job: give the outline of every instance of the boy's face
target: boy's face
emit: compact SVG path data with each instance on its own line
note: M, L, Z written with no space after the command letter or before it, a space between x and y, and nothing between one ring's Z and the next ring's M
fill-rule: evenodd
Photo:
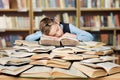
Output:
M49 33L49 36L57 37L61 37L63 35L63 31L58 23L56 23L52 25Z

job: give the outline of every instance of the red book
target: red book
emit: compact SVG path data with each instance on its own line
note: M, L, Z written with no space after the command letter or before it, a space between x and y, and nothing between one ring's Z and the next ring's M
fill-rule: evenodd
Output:
M115 14L114 19L115 17L116 27L120 27L120 20L118 14Z

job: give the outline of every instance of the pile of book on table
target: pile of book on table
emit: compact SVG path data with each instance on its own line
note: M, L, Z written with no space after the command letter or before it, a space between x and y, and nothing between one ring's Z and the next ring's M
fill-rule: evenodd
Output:
M120 65L114 63L114 62L117 58L111 55L114 53L114 49L108 46L105 46L105 44L101 42L89 41L91 42L78 42L74 44L72 42L72 46L67 43L67 46L61 46L49 45L43 44L42 45L37 42L30 42L22 40L16 40L14 46L10 48L1 49L0 52L0 74L5 74L9 75L16 76L31 78L94 78L108 76L120 72Z

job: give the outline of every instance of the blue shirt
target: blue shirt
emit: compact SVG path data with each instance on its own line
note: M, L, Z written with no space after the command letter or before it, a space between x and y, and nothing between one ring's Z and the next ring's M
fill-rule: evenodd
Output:
M94 36L93 38L92 34L89 33L89 32L82 30L71 24L69 24L69 28L71 33L77 35L77 39L81 41L90 41L94 40ZM25 40L30 41L34 41L38 39L42 36L42 32L40 31L38 31L34 33L29 35L25 38ZM60 27L63 29L63 25L61 23Z

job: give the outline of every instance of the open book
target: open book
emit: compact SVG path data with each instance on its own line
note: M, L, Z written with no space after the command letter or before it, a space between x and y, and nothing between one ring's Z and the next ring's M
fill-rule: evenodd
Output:
M101 56L97 58L92 58L83 60L80 62L85 63L97 63L109 61L112 61L118 58L111 56Z
M19 66L4 66L0 65L0 72L6 74L13 75L15 75L13 76L18 75L24 71L32 67L32 65Z
M24 72L20 75L21 77L36 78L87 78L87 76L83 74L83 73L72 66L71 67L70 69L65 69L57 68L53 68L42 66L35 66L30 69Z
M99 56L100 55L89 54L78 54L76 55L82 56L85 61L85 59L98 58Z
M23 52L14 52L10 55L9 56L9 57L22 58L30 57L31 56L35 54L35 53Z
M101 77L102 76L106 76L107 74L105 70L100 68L92 68L84 65L79 62L74 62L73 65L74 67L82 72L91 78Z
M4 58L0 58L0 64L3 65L14 65L18 66L22 65L27 64L30 62L30 58L18 58L6 57L2 57Z
M23 46L14 46L12 47L16 49L16 51L20 51L31 52L48 52L52 50L52 49L56 47L54 46L39 46L35 47L31 46L33 47Z
M114 53L114 51L112 47L108 46L101 46L97 47L89 48L85 46L77 46L77 47L87 51L84 52L84 54L91 54L102 55L106 55Z
M83 60L83 57L75 54L61 53L51 53L49 54L45 53L43 54L36 54L32 56L31 57L32 60L45 60L56 59L69 60L74 60L72 61L77 60Z
M83 57L75 54L63 53L50 53L51 57L54 58L58 58L69 61L82 60L83 60Z
M20 46L27 46L31 47L34 46L32 47L40 46L42 46L38 44L38 41L32 41L20 40L15 40L14 44Z
M96 64L88 63L84 63L82 64L93 68L100 68L104 69L107 73L107 74L111 75L109 74L112 74L120 72L120 65L110 62L106 62L102 63L98 63Z
M52 50L53 53L79 53L86 52L86 50L81 49L77 47L72 47L68 46L70 47L66 46L64 47L59 47Z
M43 65L51 67L55 67L68 69L71 65L71 62L65 61L67 60L57 59L51 59L49 60L36 60L29 63L32 65Z
M79 45L79 41L77 39L73 38L68 38L68 37L57 39L53 39L45 37L41 37L40 41L38 42L43 45L48 45L61 46L61 45L64 46L74 46Z
M51 51L54 53L74 53L75 51L71 48L63 47L59 47L54 49Z
M102 46L106 45L106 44L102 42L93 41L89 41L87 42L81 42L80 44L87 47L91 48L95 47L93 48Z
M92 54L101 55L105 55L112 54L114 52L111 48L110 50L103 50L97 51L93 50L84 52L84 54Z

